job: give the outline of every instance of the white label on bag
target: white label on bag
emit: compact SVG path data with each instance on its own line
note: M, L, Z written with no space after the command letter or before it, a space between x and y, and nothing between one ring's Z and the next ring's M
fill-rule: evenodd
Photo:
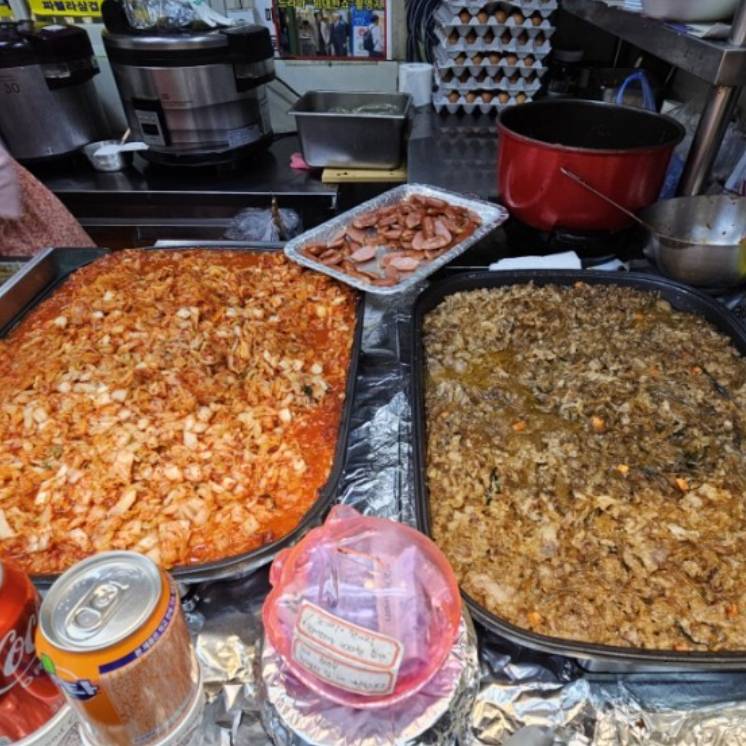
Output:
M296 636L294 640L292 654L294 660L305 669L319 678L341 689L366 696L379 696L389 694L394 691L396 680L396 673L391 671L369 669L355 666L321 648L314 645L301 636Z
M394 689L403 653L403 645L394 638L344 620L305 600L301 606L294 632L293 658L306 669L328 682L346 690L371 696L391 693Z

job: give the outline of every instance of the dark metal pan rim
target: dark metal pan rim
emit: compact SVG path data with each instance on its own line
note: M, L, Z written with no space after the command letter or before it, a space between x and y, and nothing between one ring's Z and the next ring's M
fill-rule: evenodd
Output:
M746 651L684 651L632 648L595 643L589 643L546 635L527 630L502 619L489 611L462 590L462 595L474 617L487 628L500 635L517 643L549 653L578 658L584 658L594 660L610 660L640 664L695 665L711 667L717 665L746 667Z
M422 346L422 325L425 315L452 293L503 287L533 282L539 285L570 285L576 282L624 286L661 294L674 308L699 315L728 335L742 354L746 355L746 327L721 304L700 291L666 278L638 273L621 273L586 270L517 270L501 272L479 271L455 275L432 285L417 298L411 324L413 358L412 375L413 427L415 467L415 507L417 528L431 538L429 499L426 480L424 385L425 358ZM497 635L529 648L578 659L629 665L642 668L658 665L668 668L689 666L704 670L714 670L719 668L746 669L746 651L680 651L647 649L606 645L543 635L507 622L485 608L462 589L462 596L476 619L487 629Z
M356 377L361 347L364 312L364 295L358 294L356 309L356 321L350 348L350 358L345 387L345 399L341 414L334 456L327 481L319 490L318 496L298 523L290 532L270 543L243 553L204 563L178 566L169 569L169 573L178 581L189 582L224 579L249 572L271 562L280 550L294 543L318 522L334 501L344 467L354 399ZM77 270L111 253L108 249L85 253L77 248L70 251L81 251L81 258L86 255L86 260L57 278L23 307L7 326L6 332L20 322L27 313L52 294ZM216 246L205 247L195 242L192 246L156 247L144 247L136 250L147 251L183 251L196 250L261 252L281 250L282 244L258 247L250 245L220 247ZM49 587L62 573L30 575L34 584L41 588Z
M611 112L618 110L650 123L656 121L671 127L671 136L663 142L625 147L602 147L596 148L585 146L571 145L522 133L511 124L504 122L516 116L517 104L506 108L498 115L498 130L509 134L522 142L557 151L587 155L609 156L616 155L641 154L660 151L674 147L684 139L686 132L683 126L675 119L667 115L640 109L636 107L602 101L581 100L568 98L535 100L521 106L520 113L556 109L566 105L579 109L585 108ZM532 108L526 110L527 105Z

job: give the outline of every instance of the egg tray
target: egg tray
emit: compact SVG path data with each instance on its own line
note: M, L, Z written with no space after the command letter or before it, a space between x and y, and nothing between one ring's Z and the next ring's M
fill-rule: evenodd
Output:
M440 5L433 17L436 23L443 27L455 27L467 31L473 29L483 34L489 29L500 29L500 33L506 29L518 35L522 30L528 31L533 29L537 32L555 27L546 17L542 16L541 23L535 23L529 16L520 24L510 15L504 20L498 20L494 14L487 13L487 19L479 18L477 14L472 14L468 20L464 20L460 15L463 10L453 14L450 9Z
M465 91L479 90L496 91L505 91L511 93L524 92L534 94L541 88L541 82L537 77L530 80L522 76L516 81L511 81L508 76L498 72L496 76L487 75L484 79L479 80L472 74L465 82L455 77L450 80L444 80L439 73L436 73L436 81L440 89L447 92L454 90Z
M541 81L547 69L542 67L536 68L502 65L493 65L486 57L481 64L468 64L461 66L454 66L439 68L436 73L443 84L448 87L458 87L461 76L465 73L474 78L485 72L488 77L496 79L503 77L510 79L517 73L529 84L536 80ZM448 78L448 73L452 73L452 77Z
M535 33L521 31L517 36L506 30L491 38L487 35L479 35L475 37L468 33L464 36L458 28L451 27L445 28L435 27L434 32L441 46L451 52L471 50L498 51L520 51L527 54L536 51L548 53L551 48L550 40L556 29L542 29ZM539 38L543 33L543 40Z
M487 53L513 53L525 56L530 54L537 60L543 60L551 51L551 45L548 39L538 46L532 38L525 43L521 44L516 37L512 37L509 43L502 42L500 38L496 38L492 43L485 43L482 39L472 43L465 43L461 41L454 45L441 40L441 44L434 49L437 61L447 64L448 58L456 58L461 52L470 53L478 52Z
M460 95L458 102L451 102L443 92L437 91L433 96L433 106L437 112L446 111L449 113L455 113L459 111L463 111L468 114L475 112L479 112L486 114L499 111L503 108L513 105L522 103L526 103L532 100L532 95L522 94L526 96L525 100L518 100L517 96L512 95L505 101L500 101L497 96L489 103L485 103L478 99L473 102L468 102L464 95Z
M485 57L480 64L473 64L468 59L466 64L460 65L451 64L451 61L439 66L438 70L444 72L452 72L455 77L459 77L464 71L469 71L474 77L484 70L489 76L494 77L500 74L510 77L517 73L526 78L531 78L535 77L541 79L549 69L537 61L530 65L526 65L523 57L518 55L517 64L511 64L502 56L497 64L490 61L489 57Z
M546 17L558 9L559 3L555 0L549 0L547 3L542 0L516 0L512 2L505 0L498 0L495 2L486 3L482 0L442 0L441 8L446 8L450 10L455 14L464 9L471 11L475 14L481 10L489 7L493 11L500 7L508 11L509 13L515 10L519 10L524 13L538 11L544 17Z
M548 42L536 50L529 44L519 46L514 43L501 47L498 40L497 45L488 46L480 43L473 44L463 47L441 46L435 47L435 64L439 67L445 68L452 67L471 67L469 60L478 52L482 54L499 54L503 56L514 53L519 60L525 60L529 54L534 58L534 64L529 67L538 68L544 67L543 60L552 50L552 45ZM456 58L462 54L467 55L465 60L457 62ZM507 60L502 61L504 67L509 67ZM490 64L495 66L495 62Z
M506 27L497 25L473 26L456 25L452 26L443 26L437 25L434 30L437 38L443 45L458 48L465 48L480 43L490 46L496 43L503 45L509 45L514 39L519 40L526 37L540 47L554 35L556 28L552 26L539 28ZM543 35L545 41L536 40ZM488 38L491 30L492 36Z

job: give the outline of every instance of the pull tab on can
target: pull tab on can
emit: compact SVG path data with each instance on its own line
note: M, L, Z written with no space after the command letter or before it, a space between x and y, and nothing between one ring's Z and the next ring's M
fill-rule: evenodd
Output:
M156 565L146 557L132 552L116 551L99 554L82 561L62 575L49 591L41 612L40 623L46 637L53 644L68 651L100 650L118 642L140 629L152 613L164 591L161 575Z
M67 633L72 639L85 640L98 633L110 618L115 614L125 598L131 585L120 582L104 582L92 588L88 592L71 611L66 621Z

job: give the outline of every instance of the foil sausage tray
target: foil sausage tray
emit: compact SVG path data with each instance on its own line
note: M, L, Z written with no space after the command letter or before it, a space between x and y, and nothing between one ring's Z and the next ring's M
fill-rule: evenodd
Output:
M237 577L247 574L271 562L282 549L296 542L309 530L319 524L334 500L345 463L350 422L353 406L355 383L361 345L364 301L361 295L356 310L356 326L353 336L349 369L347 375L345 397L332 466L327 482L319 491L319 496L293 530L276 541L245 553L209 562L172 568L169 573L179 582L191 583ZM40 253L0 288L0 338L6 336L23 318L27 313L52 294L75 271L110 253L108 249L51 248ZM252 244L239 244L230 241L227 246L210 243L206 246L200 243L186 246L181 243L166 250L207 249L215 251L278 251L279 246L263 246L259 248ZM34 583L42 589L54 583L57 574L31 576ZM140 250L147 251L161 247L149 247Z
M407 184L392 189L339 215L328 221L294 238L285 245L285 253L292 260L302 265L329 275L340 281L365 292L382 295L391 295L405 291L456 258L507 220L508 212L503 206L471 198L446 190L422 184ZM426 262L401 282L389 287L381 287L352 277L344 272L300 253L303 247L310 244L324 243L359 216L374 210L392 205L414 195L441 199L455 206L469 209L480 218L481 224L469 237L453 246L434 260Z
M448 296L458 292L530 283L540 286L551 284L568 286L580 281L589 284L617 285L658 294L675 309L700 316L729 338L740 353L746 356L746 326L724 306L701 292L662 277L641 274L578 270L523 270L494 272L484 271L458 274L434 284L419 296L415 305L410 330L413 363L411 389L413 413L415 504L417 527L432 539L426 469L426 427L425 396L426 362L423 344L423 329L426 315ZM465 600L476 620L496 635L532 649L577 659L590 671L619 672L668 671L677 670L746 670L746 651L727 652L675 651L619 647L551 637L511 624L490 611L462 591Z

